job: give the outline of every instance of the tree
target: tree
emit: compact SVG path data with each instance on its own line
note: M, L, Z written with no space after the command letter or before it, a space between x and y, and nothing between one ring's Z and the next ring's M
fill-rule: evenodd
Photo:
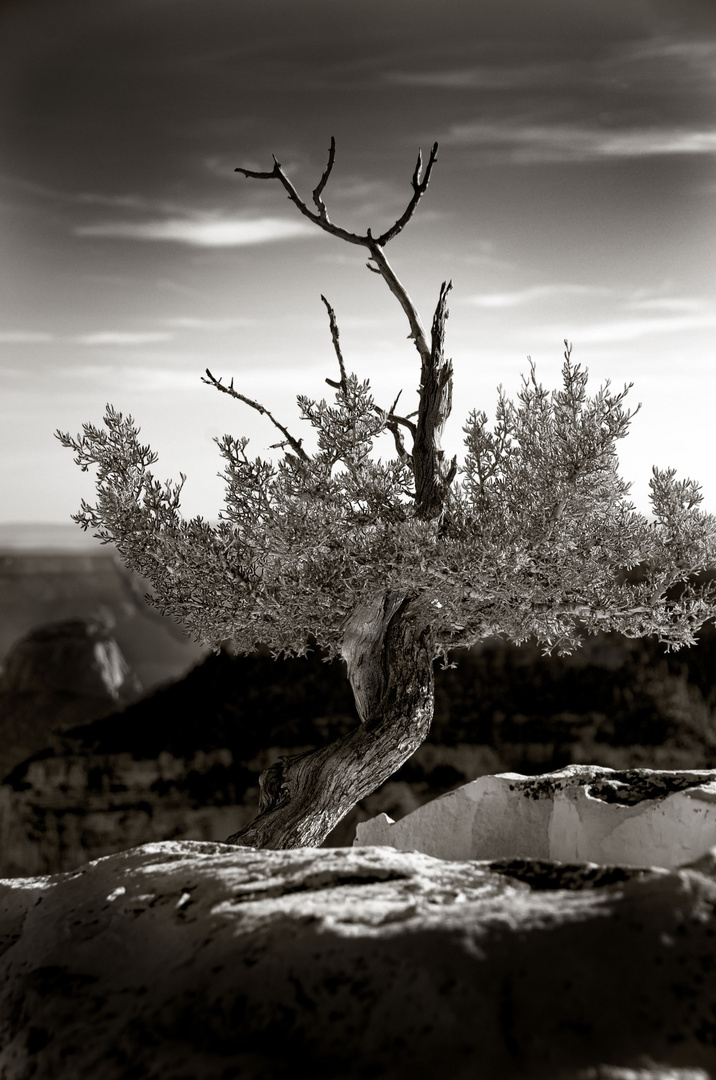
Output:
M229 637L241 653L265 643L274 654L301 655L314 645L345 661L361 724L329 746L281 759L261 776L259 813L253 823L227 839L233 843L272 848L318 845L349 810L396 771L427 737L433 713L433 661L496 634L519 643L532 636L548 651L570 652L589 634L613 629L629 636L655 635L671 649L692 643L699 626L716 615L714 590L694 577L715 560L716 521L701 511L699 485L655 468L651 481L652 521L636 511L618 474L617 442L626 436L633 413L624 406L630 386L615 394L607 383L592 396L587 395L587 376L566 347L561 388L550 393L538 383L533 364L514 401L500 387L494 424L483 411L472 411L464 428L466 453L463 463L447 459L439 443L451 409L453 367L443 352L449 282L441 285L429 337L410 298L385 256L385 246L408 224L427 188L438 153L434 144L425 167L419 154L409 204L394 225L379 235L352 233L331 222L322 197L336 158L332 140L327 165L308 207L275 159L272 171L235 170L254 180L278 180L298 210L330 235L368 251L368 268L381 277L402 307L420 360L419 409L408 416L376 405L368 382L346 372L334 310L324 296L340 379L325 381L336 391L333 404L298 396L299 413L315 432L317 447L310 453L266 408L207 371L204 381L264 414L282 434L277 462L247 456L247 439L228 435L216 440L224 461L225 505L217 525L180 516L181 482L160 484L150 469L158 456L142 442L133 419L107 405L103 428L86 424L78 437L56 433L83 470L97 466L96 504L84 502L74 521L116 547L128 566L150 580L154 604L202 641L217 647ZM393 435L396 457L383 461L371 451L382 433Z

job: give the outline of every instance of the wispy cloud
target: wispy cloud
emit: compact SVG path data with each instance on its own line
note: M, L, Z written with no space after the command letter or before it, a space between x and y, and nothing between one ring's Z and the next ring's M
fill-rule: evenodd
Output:
M474 90L496 91L525 90L551 92L559 88L634 89L668 79L669 90L686 85L700 85L707 89L713 85L713 73L716 62L716 42L707 40L658 34L634 41L605 44L586 55L555 58L522 59L519 63L502 59L491 42L481 61L461 68L450 65L429 70L393 70L382 73L382 81L395 85L451 91Z
M634 299L621 306L630 310L647 311L658 311L691 313L706 312L711 306L707 300L697 297L674 297L665 296L640 299Z
M164 325L175 329L206 330L213 332L219 332L231 329L251 326L255 325L257 320L246 317L220 318L206 318L186 316L163 320Z
M674 155L716 155L716 126L699 128L653 126L641 128L612 128L573 123L536 124L527 122L498 123L479 121L472 123L451 125L442 142L478 149L489 160L526 164L557 162L586 162Z
M477 294L467 297L464 302L476 306L486 308L507 308L527 305L539 300L569 296L593 297L611 295L613 290L603 287L584 285L560 284L548 284L550 285L535 286L515 291L499 293Z
M658 34L638 42L622 43L612 49L611 63L627 65L632 74L634 63L646 62L650 64L654 62L677 65L685 73L694 72L703 73L711 82L716 61L716 42L712 40Z
M35 344L52 342L54 339L53 335L49 333L24 330L9 330L7 331L0 331L0 344Z
M659 317L647 317L610 321L598 324L580 326L574 333L579 345L591 345L612 344L637 340L645 337L672 334L683 334L688 332L716 328L716 313L703 315L678 315ZM564 337L564 327L546 326L541 329L541 335L546 339L553 340L555 336Z
M78 335L71 339L73 343L85 346L110 346L127 347L150 344L172 340L175 335L164 331L146 332L100 331L98 332Z
M118 221L79 226L74 229L75 234L83 237L178 243L192 246L210 248L249 246L298 237L312 236L317 231L299 221L268 217L250 219L234 218L176 218L140 222Z
M585 63L567 62L539 62L520 64L484 63L460 69L451 68L429 71L396 71L383 73L383 81L397 85L452 90L479 89L488 90L502 90L532 88L543 86L552 89L559 84L585 79Z

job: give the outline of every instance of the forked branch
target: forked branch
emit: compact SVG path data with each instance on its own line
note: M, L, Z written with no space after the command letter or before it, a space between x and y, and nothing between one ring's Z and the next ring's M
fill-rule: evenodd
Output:
M243 395L234 388L233 378L228 386L223 384L221 378L216 378L207 367L206 372L207 378L202 378L203 382L214 387L221 392L225 393L236 399L241 401L261 414L266 416L270 421L283 435L286 441L291 447L298 457L306 461L310 459L302 447L302 440L295 439L283 425L260 403Z
M405 211L392 227L374 241L382 247L402 231L413 215L423 194L427 189L434 164L437 159L438 145L436 141L432 146L424 174L421 179L422 165L422 152L419 151L416 165L412 179L413 195Z
M358 234L342 228L330 221L323 199L323 193L333 168L335 160L335 140L332 136L327 166L312 194L316 210L312 210L301 198L275 157L273 170L269 171L257 171L238 167L234 170L251 179L277 179L282 184L289 198L304 216L329 234L350 243L367 248L370 253L371 263L367 267L381 275L405 312L410 326L410 338L414 341L423 362L429 357L430 348L416 308L386 259L382 249L392 239L399 234L412 217L428 186L433 167L437 159L438 143L433 144L424 172L422 168L422 154L419 153L412 179L413 194L405 210L390 228L375 238L369 228L365 234Z
M416 423L395 414L395 404L386 417L386 426L393 435L399 458L412 469L415 481L416 514L425 519L435 519L441 515L449 487L456 473L456 460L446 462L440 444L442 433L451 409L453 364L444 360L444 327L447 314L446 297L452 286L449 282L442 285L429 339L413 302L385 256L384 246L402 231L413 215L428 186L438 151L438 143L433 145L423 172L423 160L420 151L411 181L413 194L406 208L389 229L375 237L369 227L364 235L344 229L330 221L323 199L323 194L335 164L335 139L331 138L327 165L313 192L314 211L303 201L274 156L274 168L267 173L238 167L235 171L253 179L278 179L301 213L326 232L347 242L367 248L370 254L368 268L381 276L405 313L410 329L409 337L414 343L421 359L420 403ZM331 334L341 373L341 381L325 380L330 385L345 390L346 376L335 313L326 299L322 297L329 315ZM401 428L406 428L413 437L412 453L407 451Z
M329 233L349 242L370 248L375 244L382 247L401 232L412 217L429 184L431 173L438 154L438 146L437 142L432 146L424 174L422 174L422 152L419 150L417 162L412 179L413 194L405 210L390 228L377 237L372 237L369 231L364 235L351 232L336 225L330 221L322 196L335 162L335 138L331 137L328 161L326 168L312 194L316 208L315 212L301 199L293 185L284 172L281 165L274 156L274 168L270 171L257 171L238 167L234 170L249 178L256 179L278 179L286 191L289 198L305 216Z

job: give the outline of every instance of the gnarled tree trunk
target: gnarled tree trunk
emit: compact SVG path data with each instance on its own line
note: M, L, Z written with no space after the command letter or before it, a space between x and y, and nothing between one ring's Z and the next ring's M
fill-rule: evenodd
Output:
M411 598L387 593L371 604L360 605L346 621L342 650L362 725L325 747L303 754L282 757L261 775L259 813L252 823L225 841L239 845L278 849L320 845L337 823L362 799L392 775L425 740L432 722L434 699L433 665L434 653L431 632L417 620L411 608Z

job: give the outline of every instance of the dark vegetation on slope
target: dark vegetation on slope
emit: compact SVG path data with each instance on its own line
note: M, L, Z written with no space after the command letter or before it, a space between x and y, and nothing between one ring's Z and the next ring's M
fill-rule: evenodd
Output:
M451 746L466 743L486 745L509 754L509 747L527 743L554 746L555 768L568 762L568 747L590 729L596 742L616 747L632 746L698 748L716 758L716 629L705 628L696 647L667 655L655 640L628 640L614 634L587 639L583 649L569 657L544 657L530 644L517 648L496 639L454 657L457 667L436 671L436 709L430 742ZM137 757L154 757L163 750L186 757L197 749L231 748L246 757L269 745L303 746L321 737L332 738L357 721L343 663L324 664L320 655L274 661L267 653L235 658L224 652L209 657L178 683L159 690L121 712L64 733L65 740L97 753L131 752Z

